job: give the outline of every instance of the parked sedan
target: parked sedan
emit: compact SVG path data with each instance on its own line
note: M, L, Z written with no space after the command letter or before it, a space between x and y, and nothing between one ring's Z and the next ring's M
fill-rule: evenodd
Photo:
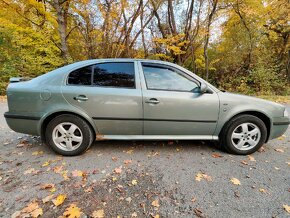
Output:
M40 135L45 142L56 152L63 155L77 155L86 151L95 140L190 140L216 140L230 153L247 155L254 152L269 140L280 136L285 132L289 124L289 117L284 106L276 103L252 97L224 92L219 90L193 73L177 65L163 61L130 59L98 59L79 62L65 66L28 81L24 81L20 78L12 78L7 89L9 111L4 114L8 124L13 131L34 135Z

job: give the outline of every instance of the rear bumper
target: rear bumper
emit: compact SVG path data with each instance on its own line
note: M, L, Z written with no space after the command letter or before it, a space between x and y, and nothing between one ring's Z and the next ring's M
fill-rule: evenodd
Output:
M290 121L289 117L280 117L276 118L273 118L273 123L270 136L269 139L273 139L278 137L284 134L289 126L290 122Z
M40 118L41 117L33 116L28 116L15 114L7 112L4 115L4 116L9 127L16 132L28 134L33 135L40 135L38 129Z

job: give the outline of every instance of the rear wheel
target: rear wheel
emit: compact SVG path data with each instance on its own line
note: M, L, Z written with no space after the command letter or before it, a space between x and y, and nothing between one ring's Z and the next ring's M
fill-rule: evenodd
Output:
M249 115L239 115L228 122L224 128L221 135L221 142L227 151L234 154L245 155L250 154L256 151L265 143L267 135L267 129L263 121L255 116Z
M78 155L82 153L88 149L92 143L94 139L94 133L93 131L86 121L79 117L74 115L67 114L61 115L56 117L49 122L46 129L45 136L46 141L49 146L57 153L62 155L71 156Z

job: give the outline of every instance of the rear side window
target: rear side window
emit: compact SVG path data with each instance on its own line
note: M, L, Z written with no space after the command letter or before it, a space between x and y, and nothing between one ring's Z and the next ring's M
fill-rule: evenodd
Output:
M98 86L105 87L109 87L130 88L135 88L135 80L134 63L102 63L93 66L93 73L94 71L93 80L93 85Z
M68 84L75 85L91 85L92 77L92 70L91 66L87 66L73 71L69 74L68 80Z

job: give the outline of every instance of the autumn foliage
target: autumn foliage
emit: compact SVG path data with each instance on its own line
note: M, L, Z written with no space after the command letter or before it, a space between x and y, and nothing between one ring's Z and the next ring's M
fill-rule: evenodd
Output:
M78 0L0 0L0 94L4 94L9 78L15 76L23 76L34 77L66 64L81 60L97 58L142 58L159 59L174 62L181 65L208 80L219 88L234 91L250 94L289 94L290 67L289 34L290 30L289 25L289 2L285 0L185 0L181 1L173 0Z

